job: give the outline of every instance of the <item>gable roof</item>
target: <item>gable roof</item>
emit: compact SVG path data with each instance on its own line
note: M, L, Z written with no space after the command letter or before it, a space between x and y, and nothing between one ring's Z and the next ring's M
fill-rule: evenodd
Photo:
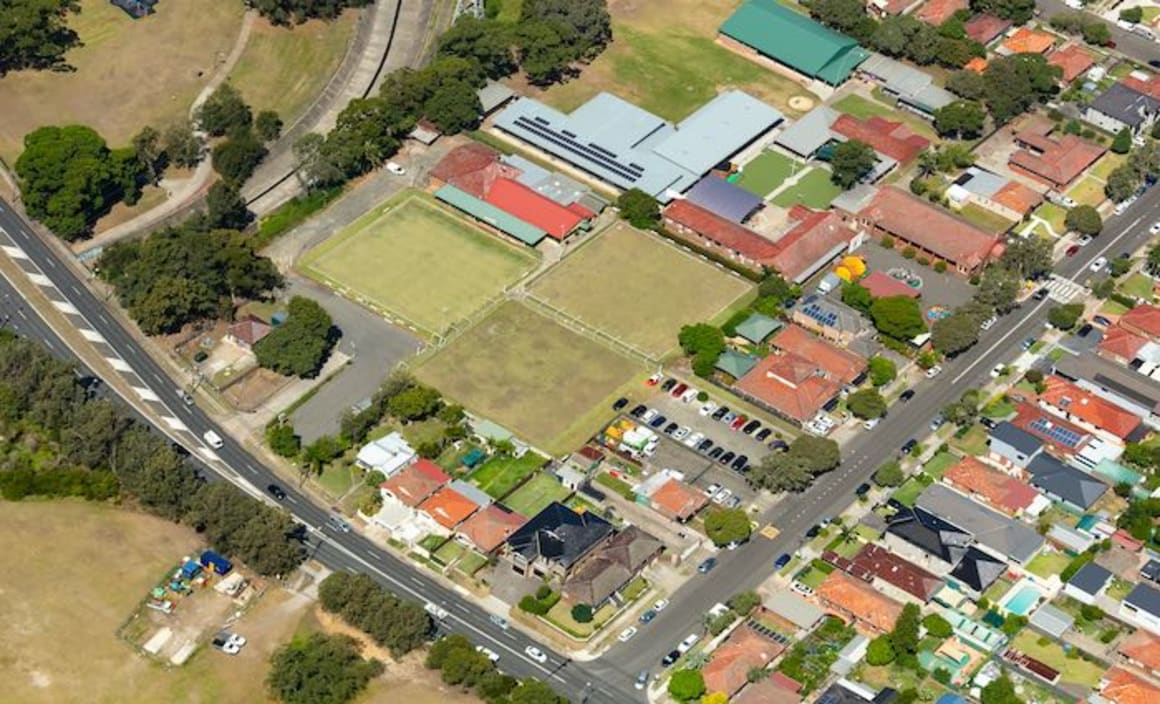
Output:
M1014 477L990 467L971 456L966 456L947 470L943 477L944 481L964 491L984 497L989 504L1010 515L1014 515L1030 507L1039 494L1030 486Z
M871 586L840 571L836 570L826 577L816 590L816 594L825 603L848 615L856 620L882 632L887 632L892 629L902 609L902 604L877 591Z
M853 383L867 368L867 361L855 353L839 348L816 336L796 324L789 324L780 330L769 342L771 346L799 356L814 363L830 377L844 384Z
M876 270L855 283L866 289L873 298L880 298L902 296L910 298L916 298L920 296L920 291L892 277L880 270Z
M1118 325L1155 338L1160 338L1160 307L1149 304L1141 304L1133 308L1119 318Z
M1035 457L1028 465L1026 469L1032 476L1031 483L1046 493L1058 497L1066 502L1085 510L1092 506L1107 491L1108 486L1091 475L1063 463L1050 455L1044 453Z
M1026 27L1020 27L1014 34L1001 43L1001 47L1011 54L1029 53L1036 54L1042 54L1053 46L1055 38L1052 34L1033 30Z
M888 120L878 115L863 119L847 114L842 114L831 126L831 130L848 138L866 143L876 151L890 157L903 164L908 163L930 145L929 141L911 130L901 122Z
M526 186L508 178L500 178L495 180L487 194L485 200L491 204L547 233L558 240L563 239L584 221L584 217L573 210L561 205Z
M526 522L526 518L497 504L492 504L477 512L465 521L456 531L468 539L482 552L489 553L499 547L513 533Z
M1153 96L1140 88L1144 87L1138 82L1129 82L1129 78L1111 86L1091 102L1091 109L1106 115L1134 128L1139 128L1147 119L1147 115L1160 109L1160 96Z
M1129 594L1124 598L1123 603L1134 607L1155 617L1160 617L1160 591L1146 583L1141 582L1136 584Z
M1059 638L1074 625L1075 619L1071 615L1059 608L1049 603L1045 603L1032 614L1029 620L1031 626L1055 638Z
M868 59L859 66L859 71L872 76L884 85L887 91L898 96L900 101L930 113L953 102L956 98L952 93L934 83L933 77L929 74L905 63L874 52Z
M439 488L450 481L450 477L435 463L425 458L420 458L413 463L405 467L392 477L383 482L380 486L388 491L402 503L413 508L418 506Z
M1014 180L1010 180L992 196L992 200L1018 213L1025 215L1041 203L1044 199L1043 195L1020 182Z
M461 523L477 510L478 504L449 486L444 486L437 491L420 505L418 509L429 515L440 525L448 529L453 529Z
M768 261L767 265L772 267L793 283L801 283L846 249L857 233L848 226L835 211L813 211L805 207L795 206L790 212L790 219L797 223L776 241L777 251Z
M762 198L718 176L710 174L696 183L685 195L689 201L733 222L741 223L763 204Z
M1106 152L1106 148L1070 134L1066 134L1058 138L1052 137L1045 133L1049 126L1033 126L1021 130L1015 134L1015 142L1023 147L1030 147L1034 152L1024 148L1013 151L1008 160L1009 165L1015 166L1055 185L1069 184Z
M882 580L894 586L924 602L928 601L942 586L942 582L938 577L926 570L883 548L873 544L867 544L852 558L849 573L856 575L865 574Z
M733 704L797 704L803 700L795 690L783 684L784 679L790 679L782 673L776 671L772 676L768 676L748 686L732 699ZM790 680L800 689L800 683Z
M969 9L969 0L928 0L912 15L918 19L937 27L959 11Z
M1012 22L986 13L974 16L964 24L964 30L968 37L984 45L988 44L1012 26Z
M1117 704L1150 704L1160 697L1160 689L1143 679L1119 667L1113 667L1102 677L1100 694L1104 699Z
M1065 83L1069 83L1089 69L1094 63L1093 56L1076 43L1070 43L1052 52L1048 57L1048 64L1058 66L1062 69L1062 79Z
M795 593L788 590L778 590L763 599L762 605L765 609L800 629L810 629L822 619L824 612L816 606Z
M813 154L834 138L829 128L839 117L840 113L825 105L819 105L802 116L780 132L774 140L776 144L784 147L790 151L803 156L808 156Z
M1091 433L1038 407L1022 401L1016 407L1016 416L1010 420L1011 424L1058 452L1067 454L1078 452L1091 437Z
M630 526L612 537L589 558L578 571L566 580L563 586L563 593L573 602L594 605L601 604L627 583L663 546L659 540L635 526Z
M694 231L724 247L732 250L760 264L765 264L780 251L777 244L751 229L722 217L686 199L676 199L664 210L664 216L677 224Z
M868 55L854 39L831 30L805 16L784 7L771 0L747 0L720 26L720 32L808 76L819 78L832 85L837 85L845 81L849 75Z
M758 345L783 326L782 322L771 317L758 312L754 312L735 327L736 334Z
M273 329L270 325L259 319L253 316L248 316L236 322L229 327L228 332L231 336L248 345L253 345L269 334Z
M982 265L995 252L1001 236L988 233L946 211L893 187L880 188L868 205L858 214L886 231L957 265L972 268Z
M1052 374L1045 379L1045 391L1039 395L1040 401L1072 417L1101 429L1121 439L1127 438L1142 422L1139 417L1085 390L1073 383L1057 375Z
M731 696L748 683L747 675L752 669L765 667L772 659L785 650L784 646L774 643L747 626L743 625L735 630L713 653L711 660L701 669L707 692L723 692Z
M990 430L989 436L993 439L1012 447L1019 453L1030 456L1040 450L1043 443L1039 438L1007 421L1003 421Z
M1074 574L1067 584L1078 589L1084 593L1094 596L1106 586L1112 575L1110 571L1094 562L1088 562Z
M680 520L685 520L691 517L707 505L708 500L701 491L675 478L671 478L657 489L650 497L654 507L668 518Z
M916 506L941 517L971 534L978 543L990 549L999 555L1008 557L1024 564L1037 552L1044 542L1043 537L1026 524L1009 518L978 503L940 484L936 484L927 488L917 499Z
M1147 338L1132 332L1116 324L1108 330L1100 341L1098 347L1100 353L1128 360L1133 360L1144 346L1150 342Z
M558 502L553 502L511 535L506 542L512 551L520 554L530 561L540 558L559 564L568 569L612 532L611 524L593 512L578 513Z
M813 361L792 352L775 352L760 360L752 370L736 382L734 388L762 402L781 414L791 419L804 422L813 416L840 392L843 386L841 382L830 377Z
M731 376L735 379L739 379L749 373L757 364L759 360L756 356L743 353L733 349L726 349L718 358L715 364L715 368Z
M887 530L905 541L950 565L957 565L966 553L972 541L971 534L929 512L917 507L912 508L903 506L887 520Z
M1153 671L1160 671L1160 638L1145 629L1138 629L1121 641L1116 649L1125 657L1140 664Z
M717 95L676 125L675 132L653 147L654 153L694 174L704 174L784 119L781 112L755 97L739 90L727 90Z

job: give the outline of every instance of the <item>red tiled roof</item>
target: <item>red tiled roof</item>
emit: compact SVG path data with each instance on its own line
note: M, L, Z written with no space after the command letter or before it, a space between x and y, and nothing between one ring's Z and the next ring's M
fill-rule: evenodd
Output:
M1054 45L1055 36L1049 33L1036 31L1022 26L1010 37L1003 42L1001 46L1014 54L1025 53L1042 54Z
M1069 83L1086 71L1095 63L1092 55L1077 44L1070 43L1054 51L1049 55L1047 60L1049 64L1058 66L1063 70L1062 79L1065 83Z
M969 0L929 0L912 15L922 21L937 27L950 19L957 11L969 9Z
M816 594L824 604L838 611L841 615L853 618L858 624L868 626L875 632L884 633L892 629L902 609L902 605L874 589L871 585L849 576L843 572L836 570L829 574L817 589Z
M724 247L739 253L751 260L764 264L779 253L780 249L774 242L747 228L717 215L684 199L676 199L665 209L665 217L682 226L694 231Z
M798 219L797 224L775 243L779 251L765 263L775 269L790 281L794 281L814 267L817 262L840 246L849 244L857 234L842 221L838 214L832 211L817 211L795 207L790 212L791 219Z
M1091 436L1090 432L1029 403L1019 403L1016 407L1016 414L1010 421L1013 425L1038 438L1059 453L1066 455L1075 454ZM1038 420L1048 420L1052 429L1062 429L1070 431L1082 440L1075 446L1068 446L1062 443L1058 439L1043 431L1031 426Z
M702 492L677 479L673 478L661 485L650 497L654 507L669 518L684 520L694 515L706 505L708 501Z
M858 281L857 283L868 291L872 297L877 298L904 296L911 298L917 298L920 294L918 290L896 279L881 271L875 271Z
M986 262L996 249L1001 236L988 233L931 204L893 187L880 188L871 202L860 212L860 216L872 222L880 228L899 238L924 249L956 265L972 269Z
M790 679L782 673L776 671L774 674L748 686L739 694L731 700L732 704L798 704L803 700L795 691L782 685L782 679ZM794 682L800 690L801 684Z
M1131 76L1126 77L1120 81L1124 85L1140 93L1148 95L1156 100L1160 100L1160 77L1153 75L1150 79L1146 81L1135 78Z
M246 344L251 346L262 339L272 331L272 327L268 324L252 316L248 316L234 323L228 330L229 335Z
M931 144L928 140L914 133L902 123L875 116L865 119L860 119L844 113L830 126L832 130L850 139L864 142L879 152L892 158L903 164L908 163Z
M1029 507L1038 496L1038 492L1029 485L1005 473L988 466L968 455L946 471L943 477L944 482L968 492L981 496L991 505L1010 515L1015 515Z
M445 528L452 529L464 521L478 508L477 504L450 487L444 486L420 505L419 509L431 516L435 521Z
M940 587L942 583L937 576L882 547L867 543L852 560L849 572L855 575L866 574L878 578L925 602L929 600Z
M1118 325L1132 331L1155 338L1160 337L1160 308L1149 304L1143 304L1133 308L1119 318Z
M392 477L383 482L380 486L388 491L402 503L411 507L417 507L428 497L440 487L450 481L450 477L444 473L440 467L428 459L420 458L412 464L404 468Z
M1040 153L1033 153L1025 148L1014 151L1009 158L1009 164L1020 168L1053 185L1062 186L1069 184L1106 152L1106 148L1072 135L1065 135L1057 139L1047 136L1038 128L1020 130L1015 136L1016 142L1030 147Z
M1127 360L1133 360L1139 352L1149 341L1146 337L1140 336L1117 325L1109 329L1099 344L1099 354Z
M723 692L730 696L747 684L747 675L753 668L762 668L786 648L765 638L746 626L740 626L713 653L712 659L701 669L707 692Z
M486 554L496 549L513 533L527 521L525 517L517 513L508 511L495 504L492 504L468 518L456 531L468 538L479 550Z
M964 25L964 30L969 38L985 45L992 41L1011 26L1013 22L987 14L980 14L967 21Z
M1015 180L1011 180L992 196L992 200L1022 215L1026 214L1038 206L1044 199L1042 194Z
M799 325L791 324L782 328L769 342L771 346L799 356L810 361L832 378L843 384L851 383L864 372L867 366L866 360L857 354L840 348L810 333Z
M1136 662L1153 671L1160 671L1160 638L1143 629L1139 629L1123 640L1117 648L1118 652L1129 659Z
M1074 418L1101 429L1123 440L1142 423L1140 418L1056 375L1051 375L1044 380L1046 390L1038 396L1042 402Z
M843 385L837 381L822 375L817 364L796 354L784 352L770 354L759 362L751 371L736 382L735 388L764 403L790 419L803 422L812 417L841 391Z
M458 147L449 152L432 170L431 175L433 179L448 183L478 198L484 198L498 178L514 178L520 174L519 169L503 164L499 160L499 153L481 144L472 142Z
M1153 704L1160 695L1160 689L1143 679L1119 667L1112 667L1102 678L1100 694L1106 699L1116 704Z
M970 59L963 67L965 69L976 73L981 74L985 71L989 63L985 58L976 56Z
M485 198L487 202L514 216L543 230L556 239L561 241L582 222L584 218L560 204L513 180L506 178L498 178L492 185Z

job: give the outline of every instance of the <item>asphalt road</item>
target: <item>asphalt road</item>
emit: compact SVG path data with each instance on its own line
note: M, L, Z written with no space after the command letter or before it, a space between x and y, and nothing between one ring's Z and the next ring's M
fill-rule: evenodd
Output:
M1126 56L1146 64L1150 61L1160 59L1160 44L1136 34L1121 29L1114 23L1107 21L1113 40L1116 44L1116 50ZM1040 19L1047 20L1057 14L1075 11L1066 6L1061 0L1036 0L1036 6ZM1096 17L1094 13L1086 13Z
M575 701L609 704L643 699L642 694L634 690L627 674L603 667L595 668L616 677L607 681L587 663L576 663L529 638L514 627L504 631L490 622L490 614L474 603L469 594L459 594L427 575L422 568L398 558L356 533L338 533L326 524L329 512L285 482L254 457L229 440L229 435L196 407L185 406L178 396L177 386L124 329L102 312L102 304L35 232L0 199L0 228L17 244L87 320L161 400L198 437L212 429L228 441L216 454L221 460L205 463L207 468L233 482L244 481L261 494L270 483L280 484L288 494L284 506L309 530L312 555L332 569L367 573L401 596L439 604L450 613L439 626L443 631L463 633L476 643L487 646L500 655L499 668L517 677L539 677ZM45 344L54 353L66 358L73 358L65 343L0 275L0 325ZM547 662L540 664L525 655L524 648L534 644L547 654ZM191 456L201 459L200 446L190 446ZM165 380L154 384L148 379Z

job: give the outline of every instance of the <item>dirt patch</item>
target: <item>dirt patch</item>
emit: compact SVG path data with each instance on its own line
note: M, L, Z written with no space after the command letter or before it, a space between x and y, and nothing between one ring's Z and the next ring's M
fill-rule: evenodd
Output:
M233 383L225 390L224 395L237 409L248 412L256 410L281 390L291 383L293 379L264 368L253 368L239 380Z

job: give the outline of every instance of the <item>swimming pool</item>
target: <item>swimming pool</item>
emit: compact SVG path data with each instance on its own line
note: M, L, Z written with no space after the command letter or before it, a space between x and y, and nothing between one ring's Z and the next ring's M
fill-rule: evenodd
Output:
M1007 600L1003 607L1010 613L1021 616L1025 616L1037 602L1040 596L1040 592L1033 587L1025 585L1017 591L1014 596Z

